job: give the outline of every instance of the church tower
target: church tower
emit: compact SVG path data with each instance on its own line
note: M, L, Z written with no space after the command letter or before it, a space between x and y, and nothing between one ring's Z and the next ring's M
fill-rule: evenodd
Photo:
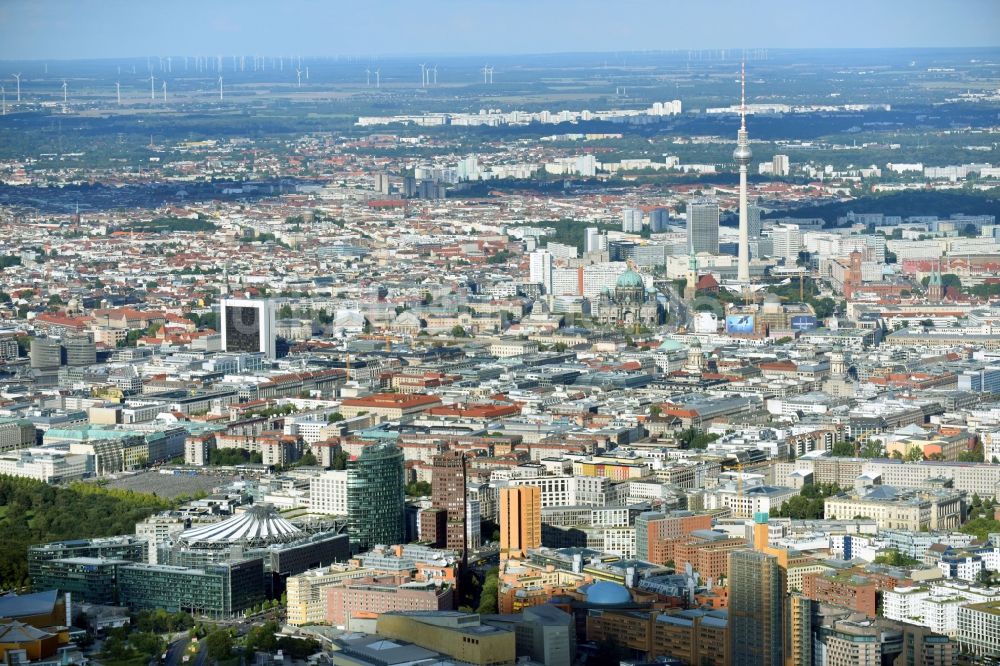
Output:
M697 258L692 248L689 254L688 268L685 277L686 282L683 299L690 301L694 299L697 291L698 273L698 269Z

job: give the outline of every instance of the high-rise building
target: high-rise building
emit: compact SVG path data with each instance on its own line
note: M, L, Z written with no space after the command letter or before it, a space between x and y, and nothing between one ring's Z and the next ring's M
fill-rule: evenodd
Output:
M788 155L776 154L772 158L772 174L775 176L784 177L789 175L790 166L789 163L789 159Z
M62 344L65 356L65 365L72 367L82 367L96 364L96 346L93 336L89 334L82 334L63 337Z
M405 542L405 533L404 458L401 450L393 444L377 444L366 447L359 456L347 463L347 496L348 528L353 552L359 552L377 545L393 545Z
M669 223L669 211L665 208L656 208L651 210L649 216L649 224L651 233L660 233L667 230Z
M34 369L45 370L53 370L57 369L61 366L62 356L62 348L59 340L52 338L33 338L31 342L29 355L30 357L30 367Z
M391 190L389 175L385 173L377 173L374 177L373 188L377 193L388 195Z
M748 215L747 170L752 158L752 152L750 148L746 124L745 83L745 66L741 71L741 123L737 139L737 146L732 155L739 168L739 225L738 264L737 281L747 290L750 281L749 272L749 226Z
M464 454L459 451L448 451L433 457L431 470L432 496L432 508L445 511L445 535L435 535L433 540L444 545L447 549L463 553L466 547L466 533L465 529L466 517L466 476Z
M749 205L747 209L748 230L748 234L750 241L760 239L762 230L761 207L755 203Z
M585 253L596 252L601 251L607 247L607 243L606 236L602 235L599 228L595 227L586 228L585 235ZM603 240L603 247L602 247L602 238Z
M538 250L529 254L529 281L533 283L538 283L542 285L545 294L549 294L552 290L552 255L546 250Z
M786 264L794 265L798 259L799 253L802 249L802 239L800 230L798 225L794 224L780 224L775 226L770 230L770 234L773 245L773 256L785 259Z
M222 350L228 352L262 352L269 358L276 358L275 315L274 303L269 300L237 299L222 299L220 306L220 319L222 330Z
M641 209L627 208L622 211L622 231L626 233L640 233L642 230L643 213Z
M327 470L310 479L309 494L309 507L311 513L339 515L347 515L347 470Z
M758 551L740 550L729 554L729 617L732 666L783 666L785 655L786 583L785 572L779 565L777 558Z
M499 527L500 531L500 559L523 558L529 549L539 548L541 544L541 489L536 486L520 486L500 489Z
M687 240L688 246L694 253L707 252L713 254L719 254L719 206L717 200L710 198L699 198L689 202L687 206Z

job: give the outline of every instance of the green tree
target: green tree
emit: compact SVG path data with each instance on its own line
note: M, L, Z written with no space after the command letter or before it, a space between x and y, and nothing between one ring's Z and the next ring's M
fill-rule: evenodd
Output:
M476 612L480 614L496 614L498 611L498 586L499 568L492 568L486 573L480 597L480 602L477 608Z
M896 567L912 567L921 564L918 560L902 554L896 549L889 548L873 559L874 564L884 564Z
M344 420L344 416L339 412L335 412L327 416L327 423L334 423L339 422Z
M432 489L431 484L425 481L415 481L408 484L405 489L406 495L416 497L426 496L430 494Z
M244 638L243 642L246 652L250 655L257 651L264 652L272 652L276 651L278 642L276 635L280 630L278 623L274 621L268 621L261 625L251 627Z
M215 628L207 634L204 640L206 643L206 653L209 658L216 661L221 661L229 658L232 654L234 643L233 638L228 630L220 628Z

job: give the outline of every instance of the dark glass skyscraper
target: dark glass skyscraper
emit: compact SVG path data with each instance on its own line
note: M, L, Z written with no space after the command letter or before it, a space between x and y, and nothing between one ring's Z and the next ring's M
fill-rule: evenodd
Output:
M729 605L729 616L732 666L783 666L785 653L784 629L785 625L785 602L786 592L785 573L775 557L756 551L737 551L730 554Z
M360 552L379 544L388 545L405 543L404 457L402 451L393 444L377 444L365 448L361 455L347 464L347 494L348 528L353 552Z

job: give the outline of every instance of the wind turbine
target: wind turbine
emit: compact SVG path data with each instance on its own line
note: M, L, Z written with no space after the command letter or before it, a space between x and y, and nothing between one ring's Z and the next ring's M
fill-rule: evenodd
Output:
M154 86L155 78L151 73L149 80L150 80L151 88L151 100L155 100L155 88Z
M16 99L17 103L21 103L20 88L21 73L15 73L11 75L16 79L17 84L16 91Z
M435 64L432 69L433 73L433 81L434 85L437 85L437 65Z
M117 103L120 107L121 103L120 84L121 83L116 81L116 91Z
M425 63L420 63L422 81L421 82L421 87L425 87L427 80L427 72Z
M309 68L307 65L305 69L306 78L307 82L309 79Z
M491 86L493 84L493 80L494 68L491 64L487 69L489 79L488 82Z
M297 81L297 87L301 87L302 74L302 70L300 69L296 69Z
M380 88L380 69L376 69L375 71L376 83L376 88Z
M172 58L173 57L169 56L166 58L167 62L167 69L169 73L172 73Z
M167 83L165 79L164 79L162 83L162 91L163 101L166 102L167 100Z
M366 86L370 86L370 71L367 67L365 70L366 76Z
M223 101L223 77L220 75L218 79L219 89L219 97L220 101Z
M482 70L484 77L484 84L488 84L488 80L489 66L485 64Z
M62 84L62 88L64 97L64 105L67 104L68 100L68 84L66 80L63 80Z

